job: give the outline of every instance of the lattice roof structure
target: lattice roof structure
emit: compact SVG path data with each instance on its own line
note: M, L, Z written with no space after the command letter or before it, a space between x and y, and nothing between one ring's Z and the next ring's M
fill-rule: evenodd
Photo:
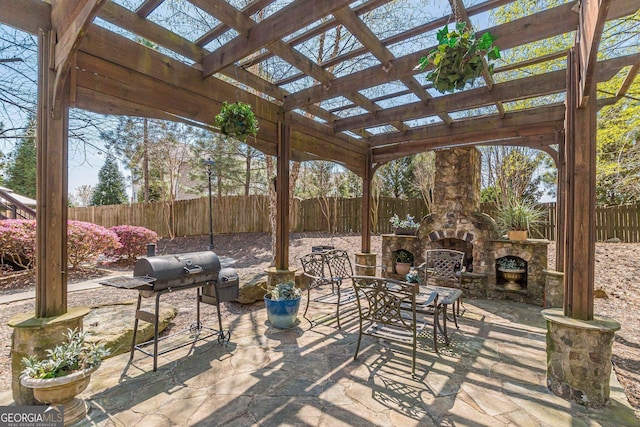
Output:
M411 0L226 0L0 0L0 21L40 36L40 59L50 72L41 71L40 158L62 157L60 164L66 166L66 140L65 117L70 106L100 113L137 116L181 121L211 128L223 102L241 101L252 105L261 127L256 139L247 142L267 154L279 156L279 185L287 186L288 160L326 159L340 163L364 178L365 195L375 165L411 154L439 148L485 144L523 145L544 150L562 164L565 141L575 137L589 139L596 111L587 114L591 121L583 126L572 114L588 104L593 108L618 101L625 93L640 69L640 54L636 51L597 59L600 35L606 22L637 13L638 0L558 1L555 7L535 9L528 15L488 28L488 16L496 9L512 3L524 8L524 0L455 0L430 2ZM446 95L438 93L415 66L436 44L435 34L444 24L465 21L480 34L489 30L507 59L499 63L493 76L485 74L467 89ZM66 171L56 163L57 172L41 170L40 194L59 194L45 206L57 206L59 215L47 213L57 223L65 217ZM508 54L538 41L550 41L561 35L566 40L556 49L536 57ZM616 95L595 100L595 86L621 72L627 73ZM281 242L276 265L286 269L287 214L281 214L278 234ZM59 245L66 243L62 231L49 227ZM286 213L287 196L279 193L279 210ZM575 90L575 104L568 103L567 93ZM367 215L363 215L363 234L368 234ZM579 191L568 187L568 199ZM319 46L333 46L325 52ZM326 44L327 38L340 41ZM363 250L369 249L363 237ZM574 39L580 42L573 50Z

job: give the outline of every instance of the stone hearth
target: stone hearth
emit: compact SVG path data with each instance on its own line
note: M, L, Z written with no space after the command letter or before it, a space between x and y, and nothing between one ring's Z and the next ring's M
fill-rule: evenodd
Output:
M382 246L382 262L390 277L401 278L395 275L393 254L400 249L406 249L414 255L414 266L420 265L424 260L425 251L429 249L453 249L465 252L465 263L466 271L463 275L463 288L468 296L515 300L542 305L544 301L545 278L543 272L547 267L547 247L550 242L546 240L513 241L500 239L498 229L494 220L488 215L480 212L480 199L481 155L476 148L458 148L454 149L437 151L435 163L436 174L435 179L433 212L422 219L420 227L416 236L383 235ZM503 285L504 279L496 270L496 260L503 257L519 257L527 264L526 280L520 290L505 290Z

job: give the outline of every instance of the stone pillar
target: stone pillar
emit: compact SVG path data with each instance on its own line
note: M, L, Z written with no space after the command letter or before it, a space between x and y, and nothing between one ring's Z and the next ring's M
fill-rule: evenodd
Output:
M377 254L373 253L355 253L355 275L368 276L376 276L376 264Z
M555 394L569 401L593 408L600 408L608 403L610 394L611 359L613 342L615 331L620 330L620 324L613 319L596 315L593 320L580 320L564 316L562 309L554 308L542 310L542 314L547 324L547 386Z
M40 358L44 357L46 349L52 349L59 343L63 342L67 329L83 329L83 318L91 310L87 307L76 307L68 310L65 314L47 318L36 318L33 313L20 314L10 319L8 325L13 328L11 356L12 376L12 393L16 405L39 405L40 403L35 400L32 389L24 387L20 384L20 378L23 367L21 363L22 358L34 355Z
M543 269L543 273L545 278L544 299L544 308L562 308L564 299L564 273L556 271Z
M273 267L269 267L271 268L266 269L267 275L267 292L269 292L276 284L289 281L295 281L295 275L296 269L288 269L280 270Z

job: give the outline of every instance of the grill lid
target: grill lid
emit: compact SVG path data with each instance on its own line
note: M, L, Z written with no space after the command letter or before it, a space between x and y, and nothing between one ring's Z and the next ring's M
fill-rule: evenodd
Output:
M142 258L136 262L133 275L137 277L146 276L156 278L159 282L172 280L187 276L206 275L213 275L214 281L217 277L217 274L221 268L220 262L218 256L213 252L207 251Z

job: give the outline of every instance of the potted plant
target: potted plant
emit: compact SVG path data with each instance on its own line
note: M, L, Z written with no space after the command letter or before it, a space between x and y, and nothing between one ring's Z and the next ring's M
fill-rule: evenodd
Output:
M301 297L301 293L300 289L296 287L294 282L290 280L286 282L276 284L274 288L268 293L264 297L269 322L275 327L281 329L287 329L293 327L296 322L300 304Z
M394 229L394 234L399 235L415 235L420 225L414 221L414 217L408 214L405 219L400 219L398 215L394 214L390 219L390 223Z
M496 222L503 232L507 232L509 240L527 240L528 235L534 228L542 223L546 214L536 206L538 205L526 200L521 200L511 197L507 202L498 208L496 216Z
M483 33L481 37L477 38L475 32L469 30L464 22L456 23L454 30L449 30L448 24L437 33L438 46L419 60L419 69L423 70L430 65L434 68L426 74L426 78L432 82L435 89L441 93L452 92L457 89L463 89L467 82L472 83L485 69L485 56L487 62L500 58L500 53L498 47L493 45L495 38L488 32ZM486 70L489 74L493 74L493 63L488 63Z
M405 281L409 283L419 284L420 282L420 276L417 270L413 269L410 269L409 273L407 273L405 277Z
M526 271L525 269L526 265L525 261L519 258L508 257L504 257L497 260L498 269L506 280L505 289L513 290L517 290L521 288L517 282L523 278Z
M412 253L403 249L401 249L396 252L396 266L395 264L396 273L400 275L406 276L409 272L411 268L412 264L414 260L414 257Z
M244 142L248 136L255 136L259 129L258 122L252 110L250 105L241 102L231 103L224 102L220 113L215 116L215 123L224 135L234 137Z
M85 343L86 333L76 330L68 329L66 335L67 341L57 345L52 349L46 350L47 358L40 360L34 356L22 359L24 369L20 381L23 386L33 389L35 399L45 404L62 405L64 409L64 425L70 425L82 419L86 413L86 407L83 401L75 397L80 393L85 390L88 385L92 373L100 366L102 359L108 356L110 352L103 344Z

